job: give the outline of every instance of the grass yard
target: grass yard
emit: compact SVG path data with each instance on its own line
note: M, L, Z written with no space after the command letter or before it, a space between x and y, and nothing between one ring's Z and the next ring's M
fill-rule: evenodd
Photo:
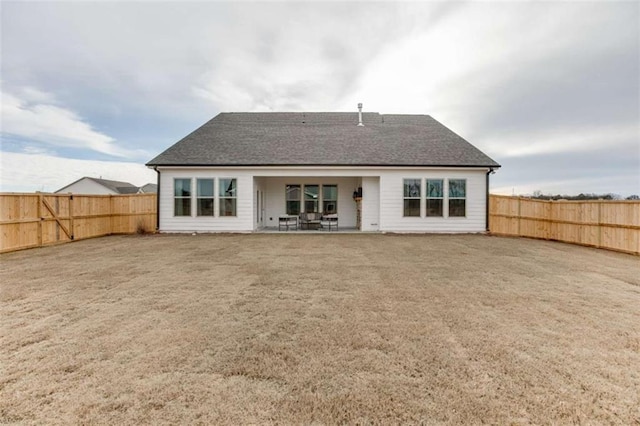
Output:
M0 255L0 423L178 424L493 423L501 424L582 423L640 424L640 257L552 242L471 235L293 234L116 236Z

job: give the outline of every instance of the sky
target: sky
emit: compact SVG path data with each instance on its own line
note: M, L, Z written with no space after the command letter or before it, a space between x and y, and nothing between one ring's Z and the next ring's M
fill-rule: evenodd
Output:
M0 2L1 30L0 79L1 101L0 192L54 191L86 175L141 184L156 181L156 173L143 165L220 112L319 111L355 111L361 101L365 112L429 114L503 165L491 179L491 192L502 194L549 194L612 193L624 196L640 193L640 1L518 2L173 2L167 1Z

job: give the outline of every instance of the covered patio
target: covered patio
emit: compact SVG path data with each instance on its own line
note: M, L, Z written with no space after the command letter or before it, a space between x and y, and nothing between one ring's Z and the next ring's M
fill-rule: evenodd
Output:
M355 176L294 176L288 177L259 176L254 177L255 231L270 232L359 232L361 228L359 219L361 214L360 197L354 196L362 193L362 178Z

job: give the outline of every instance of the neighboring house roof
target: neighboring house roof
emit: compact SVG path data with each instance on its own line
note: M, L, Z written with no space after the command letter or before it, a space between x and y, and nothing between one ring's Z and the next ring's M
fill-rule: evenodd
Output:
M138 187L126 182L109 180L89 177L83 177L64 187L54 192L57 193L62 192L66 189L79 182L86 179L95 182L118 194L134 194L138 192Z
M149 183L148 183L140 187L138 192L143 193L157 193L158 188L157 184Z
M377 113L363 113L363 126L358 126L358 113L221 113L150 161L146 166L282 166L301 165L334 166L425 166L500 167L497 163L461 137L428 115L384 115Z

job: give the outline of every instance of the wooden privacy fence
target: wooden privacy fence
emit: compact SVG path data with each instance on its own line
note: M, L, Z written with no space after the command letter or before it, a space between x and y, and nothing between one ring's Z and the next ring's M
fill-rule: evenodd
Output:
M560 241L636 254L640 254L640 201L597 200L581 201L551 201L517 197L491 195L489 205L489 220L491 234L519 236Z
M154 232L156 225L156 194L114 195L92 195L29 193L0 193L0 252L5 252L113 234L127 234L139 232Z

